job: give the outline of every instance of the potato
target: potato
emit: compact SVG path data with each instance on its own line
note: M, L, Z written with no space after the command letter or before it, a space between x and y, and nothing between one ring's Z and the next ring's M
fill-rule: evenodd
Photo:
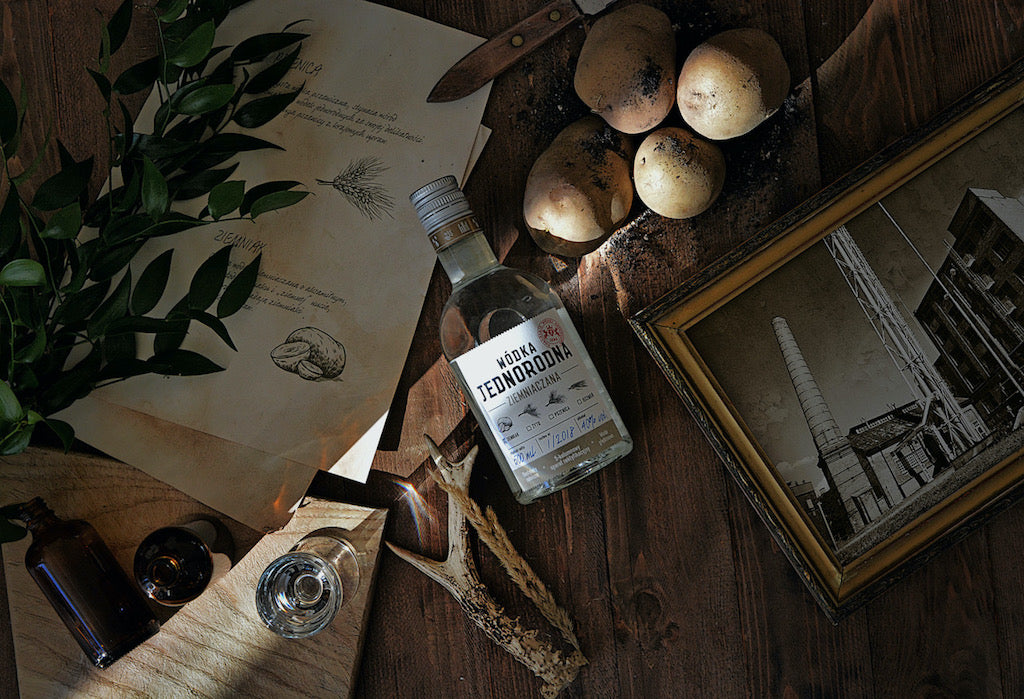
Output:
M746 134L777 111L789 91L790 73L780 47L769 34L757 28L738 28L717 34L696 47L685 60L678 79L677 104L684 121L701 136L716 140L730 139Z
M638 196L655 213L673 219L690 218L706 210L720 194L725 179L725 161L720 149L714 144L694 136L688 130L678 127L664 127L649 134L640 145L635 156L633 176Z
M675 99L675 39L670 20L663 12L647 5L637 4L617 9L597 20L589 32L580 51L574 77L575 91L583 102L615 129L632 134L648 131L662 122L672 109Z
M627 215L632 205L633 191L630 175L632 146L627 137L614 131L599 118L590 114L564 128L533 165L526 181L523 209L524 219L534 239L544 251L558 255L581 256L599 247Z

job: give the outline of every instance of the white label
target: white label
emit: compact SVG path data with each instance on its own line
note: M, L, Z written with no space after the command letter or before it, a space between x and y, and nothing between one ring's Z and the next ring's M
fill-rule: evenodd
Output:
M585 351L567 313L557 308L522 323L473 349L453 361L466 384L466 389L499 445L521 487L526 490L569 470L578 463L593 458L622 438L613 418L614 408L607 402L600 378L589 371Z

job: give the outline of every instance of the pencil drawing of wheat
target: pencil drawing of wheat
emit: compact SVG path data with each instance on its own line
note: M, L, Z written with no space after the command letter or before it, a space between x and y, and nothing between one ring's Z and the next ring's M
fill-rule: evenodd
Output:
M379 160L372 156L353 161L339 174L332 180L317 179L318 184L333 186L340 193L365 216L373 220L381 219L386 215L390 218L394 203L392 197L384 186L374 180L388 168Z

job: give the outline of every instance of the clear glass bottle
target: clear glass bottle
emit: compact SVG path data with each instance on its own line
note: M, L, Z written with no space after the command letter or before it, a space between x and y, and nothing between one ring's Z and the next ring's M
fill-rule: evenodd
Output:
M440 331L442 348L518 502L526 504L580 480L632 451L632 440L558 295L541 278L499 264L454 177L446 176L424 186L409 196L452 283L452 293L443 310Z
M33 538L25 557L26 568L90 660L99 668L105 668L158 631L159 623L145 600L94 528L83 520L63 520L55 515L39 497L20 506L17 517L25 523Z
M359 554L342 528L330 527L313 531L306 535L287 553L273 561L263 572L258 582L255 598L256 609L265 625L280 636L293 639L311 637L326 628L333 620L341 608L352 599L359 587L360 575Z
M230 557L233 553L233 544L229 531L213 519L198 519L185 524L160 528L147 535L140 544L134 557L133 568L136 581L144 593L155 602L167 606L180 606L199 596L213 580L230 568Z

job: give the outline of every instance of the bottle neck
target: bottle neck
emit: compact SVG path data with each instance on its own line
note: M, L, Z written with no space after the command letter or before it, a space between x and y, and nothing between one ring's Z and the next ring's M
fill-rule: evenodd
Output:
M438 258L454 287L469 281L499 266L498 260L482 232L478 231L460 239L437 251Z
M41 498L37 497L21 505L17 514L17 518L24 522L26 526L30 531L34 532L43 527L55 523L59 521L52 510L45 503Z

